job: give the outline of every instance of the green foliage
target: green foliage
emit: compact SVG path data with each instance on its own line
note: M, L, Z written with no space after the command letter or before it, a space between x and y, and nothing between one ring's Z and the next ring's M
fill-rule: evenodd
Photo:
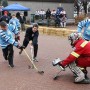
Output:
M0 4L1 6L1 1L3 0L0 0Z
M8 0L1 0L2 2L2 6L6 7L7 5L8 7Z

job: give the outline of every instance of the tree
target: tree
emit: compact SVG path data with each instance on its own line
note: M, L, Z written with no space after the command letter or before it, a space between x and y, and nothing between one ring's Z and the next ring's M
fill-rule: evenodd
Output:
M83 0L82 3L84 10L85 16L87 13L87 3L88 5L87 0Z
M2 2L2 6L4 7L8 6L8 0L1 0Z
M78 17L79 15L80 6L78 0L74 0L74 8L76 9L77 13Z
M1 1L3 0L0 0L0 7L1 5Z
M0 8L2 6L1 1L3 0L0 0ZM0 17L2 14L0 10L0 12Z

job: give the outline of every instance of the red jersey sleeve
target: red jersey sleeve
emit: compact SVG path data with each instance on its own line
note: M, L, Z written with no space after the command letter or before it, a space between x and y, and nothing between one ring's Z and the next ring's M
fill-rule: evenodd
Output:
M86 41L84 41L84 42L80 44L75 47L74 51L72 51L68 57L64 60L62 62L63 67L64 66L68 65L73 62L78 58L79 58L80 55L83 54L84 50L84 48L88 42Z

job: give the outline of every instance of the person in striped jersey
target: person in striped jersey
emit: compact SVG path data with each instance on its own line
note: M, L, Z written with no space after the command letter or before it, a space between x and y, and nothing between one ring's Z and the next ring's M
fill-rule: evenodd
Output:
M13 25L17 25L16 26L20 32L20 29L21 25L18 19L17 18L15 12L14 14L13 12L12 17L9 21L9 23L13 22L15 24Z
M1 21L0 24L0 45L2 49L3 55L6 61L7 59L9 63L9 66L13 68L14 67L13 60L14 53L13 46L17 47L18 49L22 49L22 45L21 47L18 42L17 43L13 37L12 33L10 31L7 26L7 23L5 21Z
M90 40L90 13L88 13L87 16L87 18L78 23L77 32L82 33L84 39L88 41Z
M16 41L20 40L20 34L19 36L20 32L17 27L14 23L13 21L8 24L8 29L14 34L15 38Z

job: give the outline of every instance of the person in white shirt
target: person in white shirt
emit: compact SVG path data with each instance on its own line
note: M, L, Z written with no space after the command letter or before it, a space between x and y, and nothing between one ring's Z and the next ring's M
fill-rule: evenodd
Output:
M66 18L67 20L66 15L66 11L64 9L59 13L63 16L60 18L61 22L60 25L61 23L61 27L66 27Z

